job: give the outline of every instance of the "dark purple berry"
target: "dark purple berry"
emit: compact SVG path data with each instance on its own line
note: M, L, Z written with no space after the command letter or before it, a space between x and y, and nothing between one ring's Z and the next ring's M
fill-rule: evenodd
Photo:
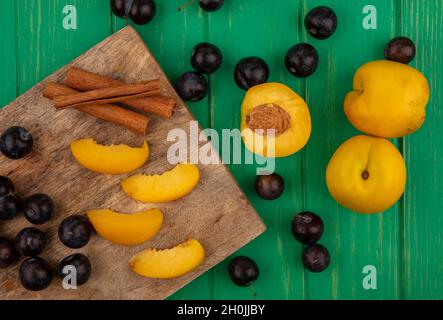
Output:
M319 56L315 48L309 44L305 43L300 43L290 48L287 53L285 57L285 63L286 67L291 74L297 77L303 78L307 77L311 75L317 70L319 62Z
M386 45L385 50L385 58L388 60L394 61L405 64L409 64L415 57L416 53L416 48L414 42L410 39L406 37L397 37L392 40Z
M244 256L239 256L231 260L228 266L229 275L233 283L241 287L246 287L251 285L255 281L259 278L259 273L260 275L259 269L256 263L251 258Z
M305 26L308 32L315 38L321 40L329 38L333 35L337 28L337 17L335 13L331 8L324 6L320 6L311 10L307 15L305 19Z
M46 261L39 257L32 257L34 258L29 258L22 262L20 267L19 274L20 281L23 287L28 290L33 291L38 291L46 289L51 283L53 278L53 274L52 270Z
M59 264L58 273L61 278L63 278L70 274L70 270L65 267L71 267L75 268L76 272L76 277L77 283L75 285L80 286L86 283L89 279L92 272L91 265L89 259L85 255L81 254L73 254L63 259Z
M110 0L110 4L112 12L117 16L121 18L126 18L128 13L129 13L130 6L132 5L133 0Z
M8 268L10 266L18 259L18 255L15 249L13 242L3 238L0 238L0 269Z
M0 197L0 221L3 221L10 220L17 216L22 210L22 204L20 200L15 195L11 194L6 196Z
M14 193L15 189L13 183L9 178L4 176L0 176L0 197L2 197L10 195Z
M49 221L54 214L55 210L54 203L50 197L44 194L35 194L26 199L24 203L24 214L27 220L33 224L40 225L45 223Z
M305 268L310 271L316 273L324 271L328 267L330 263L330 256L328 251L323 245L319 244L314 244L304 248L302 254L302 261Z
M235 81L238 87L242 89L247 90L256 85L264 83L268 81L270 71L267 63L262 59L258 57L248 57L240 60L235 67L234 76Z
M185 72L179 79L176 88L177 92L182 99L189 101L199 101L206 97L208 90L208 83L205 77L199 73L192 71Z
M156 13L156 3L152 0L134 0L134 1L129 11L129 18L135 23L139 25L143 25L147 24L152 21Z
M89 221L85 216L74 215L65 219L60 225L58 230L58 234L59 238L63 244L70 248L76 249L85 246L89 241L91 237L92 230L92 226Z
M266 175L257 175L255 182L255 189L257 193L262 199L269 200L274 200L280 197L284 191L285 185L283 177L276 173Z
M224 0L199 0L199 5L204 11L211 12L219 10L223 5L224 4Z
M205 74L209 74L213 73L218 70L221 65L223 61L223 57L221 52L219 48L212 44L208 43L200 43L193 49L191 57L191 64L194 69L199 72Z
M3 133L0 137L0 150L3 155L9 158L14 160L23 158L28 155L32 152L33 144L33 137L26 129L22 127L15 126L7 129Z
M292 222L292 232L296 240L301 243L307 245L313 244L317 242L321 238L324 229L324 225L322 219L317 215L311 212L303 212L295 216Z
M40 230L36 228L27 228L18 233L15 239L15 247L17 251L21 254L25 256L36 256L42 253L46 245L46 237L44 233Z

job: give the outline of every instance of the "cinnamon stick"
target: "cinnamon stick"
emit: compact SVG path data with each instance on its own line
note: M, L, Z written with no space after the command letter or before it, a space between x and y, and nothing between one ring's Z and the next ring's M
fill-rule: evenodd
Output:
M160 90L160 84L159 80L153 80L145 83L131 84L125 84L117 86L83 92L60 96L54 98L54 104L56 108L77 107L90 104L106 104L144 97L159 94Z
M99 107L95 105L87 105L75 108L78 110L94 117L120 126L128 129L140 135L145 136L151 119L147 116L110 104L106 104ZM57 83L51 82L45 88L43 92L43 96L50 99L53 99L59 96L70 95L78 92L78 91L63 85Z
M100 89L122 85L124 83L109 77L103 76L87 71L74 67L70 67L67 72L66 85L81 91L84 91ZM171 118L173 114L176 103L174 99L159 95L140 99L136 99L124 101L125 104L134 108L147 112L155 114L164 118Z

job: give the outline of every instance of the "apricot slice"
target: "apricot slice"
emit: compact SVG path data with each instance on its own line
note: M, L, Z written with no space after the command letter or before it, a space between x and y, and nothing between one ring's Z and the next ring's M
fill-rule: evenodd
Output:
M241 127L243 140L247 149L254 153L268 157L284 157L289 156L297 152L305 146L309 139L311 132L311 120L309 110L305 101L290 88L280 83L267 83L255 86L248 90L242 105ZM273 134L268 130L274 130Z
M179 277L190 272L199 266L203 261L205 257L205 251L199 240L191 239L170 249L160 250L152 248L143 251L133 256L130 261L130 265L134 272L144 277L162 279L167 279Z
M114 212L108 209L102 209L100 210L91 210L87 212L88 217L98 234L103 238L117 244L132 246L141 244L152 238L159 230L163 221L163 212L157 209L153 209L133 214L123 214Z
M193 164L178 164L175 168L160 175L150 175L138 174L130 177L122 181L121 184L123 189L128 195L137 200L144 202L151 202L156 203L173 201L183 197L191 192L196 186L199 180L199 169Z
M93 139L83 139L81 140L77 140L71 143L71 150L74 157L80 165L92 171L107 174L120 174L132 172L145 164L149 157L149 148L146 140L140 148L133 148L126 145L118 145L106 146L97 144Z

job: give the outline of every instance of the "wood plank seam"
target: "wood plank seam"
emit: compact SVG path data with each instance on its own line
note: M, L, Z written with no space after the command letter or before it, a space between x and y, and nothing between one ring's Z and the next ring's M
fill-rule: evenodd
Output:
M213 96L212 97L213 91L212 92L213 84L214 79L212 74L207 75L208 87L209 85L206 107L208 122L209 128L214 128L214 122L212 110L211 108ZM204 32L204 42L210 42L210 15L204 13L204 18L199 20L202 21ZM217 265L206 272L205 276L209 278L210 285L211 289L210 295L211 299L214 299L215 293L215 269ZM198 11L202 14L202 9Z
M302 175L301 173L302 199L301 199L303 211L308 211L307 204L306 174L306 170L308 159L306 150L309 148L309 144L301 150L302 155L300 163ZM305 16L307 12L307 4L306 0L302 0L304 1L299 1L298 16L298 36L301 41L306 42L307 40L307 32L304 26L304 22ZM309 300L309 290L308 279L305 268L302 268L303 290L303 300ZM302 78L301 81L302 92L301 95L306 102L309 107L308 94L308 90L306 80L306 78Z
M19 41L18 36L18 32L19 22L18 24L19 17L18 6L17 1L14 1L14 7L15 13L14 11L15 27L15 68L16 76L15 74L16 86L16 97L20 96L19 95L19 79L18 81L19 75L19 60L18 49L19 51L18 45Z
M400 282L397 290L398 296L401 300L405 300L405 283L404 279L405 247L405 204L406 198L404 193L398 203L398 212L400 221L399 230L399 254L398 252L399 260L399 276ZM398 36L403 35L403 19L402 0L396 0L396 5L395 7L396 11L395 15L396 23L396 34L393 36ZM404 138L398 138L398 147L405 160L406 158L405 141L406 137Z

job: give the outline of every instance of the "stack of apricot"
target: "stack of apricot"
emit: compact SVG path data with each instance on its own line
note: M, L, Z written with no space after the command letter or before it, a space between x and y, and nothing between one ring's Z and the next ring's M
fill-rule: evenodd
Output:
M366 134L353 137L342 144L332 157L327 168L326 178L328 189L335 200L348 209L361 213L369 214L381 212L386 210L396 203L404 192L406 183L406 168L404 160L400 152L387 138L399 138L413 133L423 125L426 115L426 108L430 95L428 82L424 75L416 69L407 65L414 57L416 52L414 43L410 39L403 37L394 39L386 46L385 53L386 60L374 61L366 64L359 68L354 77L353 90L345 97L344 108L347 118L355 128Z
M88 210L87 214L90 221L99 235L105 239L117 244L131 246L139 245L149 240L160 230L164 217L162 211L158 209L151 209L146 211L130 214L117 213L109 209ZM193 164L178 164L175 168L160 175L151 175L139 174L128 177L121 182L122 189L131 197L141 202L160 203L174 201L187 195L195 188L199 180L199 169ZM71 147L72 154L79 164L92 171L104 174L120 174L129 173L141 167L149 160L149 147L146 141L139 147L134 148L126 145L118 145L106 146L97 144L93 139L85 139L72 142ZM205 250L198 240L191 239L171 249L159 250L152 248L147 249L135 255L130 261L130 265L137 274L147 277L167 279L181 276L191 271L201 264L205 257Z

